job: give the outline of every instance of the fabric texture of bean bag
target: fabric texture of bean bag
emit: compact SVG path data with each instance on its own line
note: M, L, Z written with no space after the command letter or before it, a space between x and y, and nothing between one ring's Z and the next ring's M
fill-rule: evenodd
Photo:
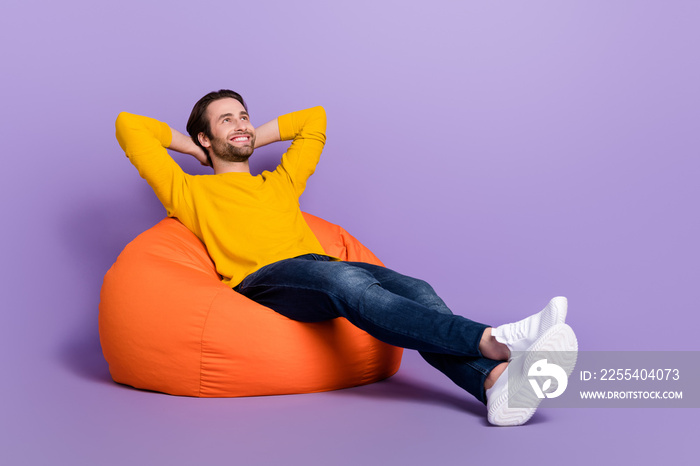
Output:
M293 321L235 292L221 282L202 242L176 219L166 218L128 244L104 278L99 308L99 329L102 348L114 381L135 387L176 395L203 397L227 397L287 394L326 391L371 383L392 376L400 366L402 349L380 342L342 318L313 324ZM381 265L376 256L340 227L308 214L303 215L328 254L344 260L368 262Z

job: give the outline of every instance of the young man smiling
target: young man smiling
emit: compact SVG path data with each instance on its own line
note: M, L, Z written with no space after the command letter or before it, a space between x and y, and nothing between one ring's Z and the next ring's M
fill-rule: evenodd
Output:
M327 255L302 216L298 200L315 169L325 143L326 116L322 107L316 107L283 115L256 128L251 124L246 104L240 95L228 89L207 94L194 106L187 125L189 137L154 119L121 112L116 123L118 141L131 161L151 186L171 217L176 217L203 241L223 281L234 290L294 320L312 322L343 317L380 340L401 347L418 350L424 359L488 406L488 421L496 425L521 425L532 416L537 406L511 407L507 401L519 391L530 390L522 356L511 360L511 351L577 351L577 343L573 330L564 323L568 302L562 297L552 299L544 310L518 322L493 328L452 313L427 283L375 265L340 261ZM276 169L254 176L250 172L249 159L255 148L283 140L293 141ZM194 156L201 164L213 166L214 175L194 176L185 173L168 154L166 149Z

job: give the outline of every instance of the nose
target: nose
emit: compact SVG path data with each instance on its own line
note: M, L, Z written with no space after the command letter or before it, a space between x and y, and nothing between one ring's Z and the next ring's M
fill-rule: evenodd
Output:
M236 131L246 131L249 129L249 125L247 120L243 119L237 119L235 123L235 127Z

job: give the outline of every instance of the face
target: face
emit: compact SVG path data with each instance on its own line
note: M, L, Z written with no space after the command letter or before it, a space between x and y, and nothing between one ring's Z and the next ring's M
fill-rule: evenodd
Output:
M224 98L212 102L207 108L207 116L210 126L212 138L208 138L201 132L199 136L200 141L213 155L225 161L234 162L245 162L253 153L255 141L255 130L250 122L248 113L240 102L232 98Z

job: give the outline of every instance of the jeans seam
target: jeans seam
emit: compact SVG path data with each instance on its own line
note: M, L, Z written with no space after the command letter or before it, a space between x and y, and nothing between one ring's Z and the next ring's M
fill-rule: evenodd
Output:
M473 369L479 372L484 375L487 375L491 372L492 368L491 370L487 370L477 365L472 364L472 363L467 361L467 362L464 363L469 366Z

